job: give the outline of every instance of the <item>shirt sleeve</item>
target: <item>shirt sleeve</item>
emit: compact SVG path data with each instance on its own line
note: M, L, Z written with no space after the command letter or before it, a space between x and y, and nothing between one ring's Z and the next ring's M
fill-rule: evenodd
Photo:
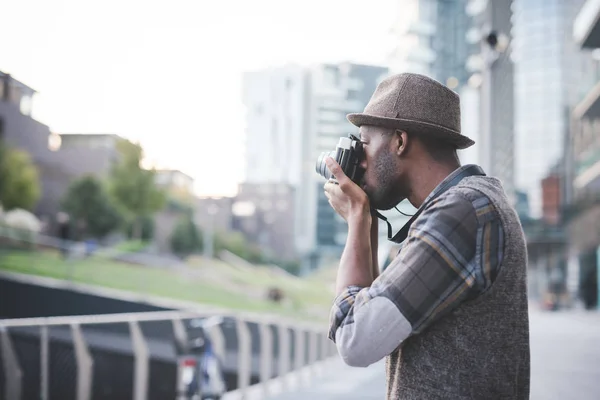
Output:
M331 311L329 336L336 344L339 353L348 365L366 367L391 353L408 337L422 332L426 327L454 309L469 297L476 295L479 281L477 267L480 258L476 257L478 244L481 239L477 213L471 201L455 191L449 191L430 204L413 224L402 250L386 270L368 288L349 287L337 297Z

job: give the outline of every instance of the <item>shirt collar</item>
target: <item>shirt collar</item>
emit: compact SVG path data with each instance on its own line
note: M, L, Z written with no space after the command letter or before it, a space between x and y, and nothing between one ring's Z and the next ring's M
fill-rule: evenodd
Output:
M422 204L421 207L423 207L434 197L438 194L446 183L451 180L458 175L471 166L472 165L465 165L460 167L455 170L450 174L441 182L439 183L427 197Z

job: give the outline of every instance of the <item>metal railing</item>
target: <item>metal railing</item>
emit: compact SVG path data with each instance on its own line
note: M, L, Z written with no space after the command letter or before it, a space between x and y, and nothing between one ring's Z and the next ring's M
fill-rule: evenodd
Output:
M263 399L270 395L270 382L276 378L284 391L289 383L289 374L308 367L309 378L319 371L319 364L330 359L337 354L334 344L327 339L325 327L320 325L306 324L281 318L248 313L233 313L225 316L220 312L159 311L136 313L16 319L0 319L1 366L3 370L4 390L0 396L7 400L24 400L24 373L39 370L39 393L34 395L43 400L50 399L50 387L51 337L49 330L58 327L69 327L75 360L76 380L76 400L88 400L92 398L95 356L83 327L91 328L113 324L127 324L131 341L131 349L133 360L133 400L148 399L151 374L150 364L152 356L147 335L142 330L141 323L163 321L171 324L174 341L187 342L188 331L183 323L188 320L219 315L230 318L234 325L236 345L235 349L237 381L235 390L238 398L246 400L249 390L259 390ZM22 329L37 330L39 337L39 364L21 360L13 339ZM222 326L214 326L208 332L216 353L222 360L226 359L226 343ZM258 346L258 382L251 386L253 351ZM256 324L258 328L258 343L254 343L249 324ZM178 389L173 386L173 399ZM152 376L153 381L162 377ZM274 350L274 341L278 344Z

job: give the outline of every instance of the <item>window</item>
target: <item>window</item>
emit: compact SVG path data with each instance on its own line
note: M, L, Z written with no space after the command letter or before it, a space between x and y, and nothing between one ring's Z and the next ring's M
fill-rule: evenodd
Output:
M32 100L31 96L25 95L24 94L21 98L20 103L20 110L23 115L30 116L32 111Z

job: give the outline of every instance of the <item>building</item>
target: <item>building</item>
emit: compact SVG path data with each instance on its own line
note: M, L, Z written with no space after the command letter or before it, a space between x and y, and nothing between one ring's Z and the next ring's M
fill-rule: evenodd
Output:
M315 249L322 255L339 256L345 243L347 234L347 225L331 207L323 192L324 178L315 173L316 162L322 152L334 152L341 136L347 137L349 133L357 134L358 129L347 121L346 114L363 111L380 81L388 75L388 69L383 67L348 63L340 64L325 64L314 67L311 72L310 93L311 136L309 157L305 161L303 182L309 185L305 193L306 197L299 206L304 208L300 215L309 215L310 218L301 218L299 230L299 248L304 255ZM309 258L315 261L315 257ZM313 269L313 265L307 267Z
M123 139L118 135L114 134L59 134L59 145L55 150L53 156L53 161L61 165L70 176L75 179L85 175L91 175L103 178L107 177L110 173L112 168L119 159L119 154L117 146L118 142Z
M470 86L478 89L479 135L477 135L477 158L486 173L500 179L510 199L515 203L514 176L513 65L510 56L511 30L511 0L487 1L469 0L466 10L471 19L471 26L467 38L471 44L478 47L476 52L467 59L467 67L471 75L468 81Z
M450 88L454 90L467 85L470 75L467 69L466 61L473 50L472 45L466 39L468 31L470 28L471 19L467 12L468 0L437 0L435 3L435 32L433 36L433 41L432 48L435 54L432 70L433 77L440 82L444 83Z
M243 75L243 90L242 97L246 112L245 175L244 182L252 184L269 183L283 183L293 185L299 185L301 181L301 174L303 147L307 134L307 89L308 71L301 66L290 65L282 67L248 72Z
M467 70L466 61L471 51L471 47L465 38L470 27L470 18L467 14L467 0L398 0L398 16L392 29L396 45L389 58L389 66L392 73L412 72L427 75L445 84L454 90L461 86L466 84L470 76Z
M388 64L392 73L412 72L434 77L434 66L437 57L433 44L436 31L437 13L437 0L399 0L398 13L397 18L392 29L396 45L390 56Z
M104 179L110 174L112 166L119 160L119 155L117 144L121 137L115 134L53 134L51 138L52 151L47 161L41 166L42 174L43 190L44 194L40 206L44 210L44 214L49 216L52 223L55 215L61 208L61 203L72 182L84 176L89 175Z
M187 174L181 171L172 169L160 169L155 171L155 182L157 186L167 191L170 195L176 199L190 204L194 198L194 178Z
M546 0L542 2L537 0L514 0L514 21L512 53L514 64L515 139L514 143L515 165L515 186L528 194L531 218L541 218L543 214L543 197L541 181L549 174L551 169L563 158L566 138L569 128L570 112L579 99L581 86L589 87L593 82L589 81L590 57L580 52L572 36L573 24L576 14L581 8L584 0Z
M55 194L51 183L54 177L63 173L52 166L50 162L53 156L52 152L49 147L49 139L51 135L50 128L32 117L32 99L36 92L25 84L15 79L11 75L0 72L0 138L9 146L28 152L39 170L42 193L41 198L35 210L38 217L49 217L52 208L50 204Z
M49 127L32 118L32 101L36 91L15 79L11 75L0 72L0 137L9 146L28 152L39 171L41 188L41 197L34 211L39 218L48 222L51 228L55 217L60 208L60 204L71 182L76 179L85 175L104 177L108 174L112 165L119 158L116 145L120 137L112 134L62 134L52 133Z
M243 233L249 242L257 246L269 258L282 261L290 261L296 258L294 219L293 211L294 207L295 190L293 186L288 184L252 184L244 183L239 186L239 191L233 200L232 209L231 230Z
M568 144L569 175L572 179L572 184L568 193L569 204L566 215L568 223L569 243L568 277L567 282L573 297L578 295L588 309L599 307L600 233L600 161L600 65L597 59L593 61L595 82L588 87L586 93L580 97L578 105L572 110L570 132ZM573 22L572 34L582 53L591 58L590 50L600 49L600 0L586 0Z
M383 67L345 63L302 67L288 66L247 73L244 77L244 102L246 109L246 176L243 182L248 185L281 185L281 190L293 189L293 208L286 211L294 230L293 240L296 253L305 260L307 268L313 268L323 254L328 252L338 254L345 241L346 230L345 223L338 218L327 202L322 189L325 180L314 171L320 153L334 151L340 137L357 132L357 128L347 121L346 114L363 110L379 82L387 73L387 69ZM247 195L256 195L255 190L249 190Z

